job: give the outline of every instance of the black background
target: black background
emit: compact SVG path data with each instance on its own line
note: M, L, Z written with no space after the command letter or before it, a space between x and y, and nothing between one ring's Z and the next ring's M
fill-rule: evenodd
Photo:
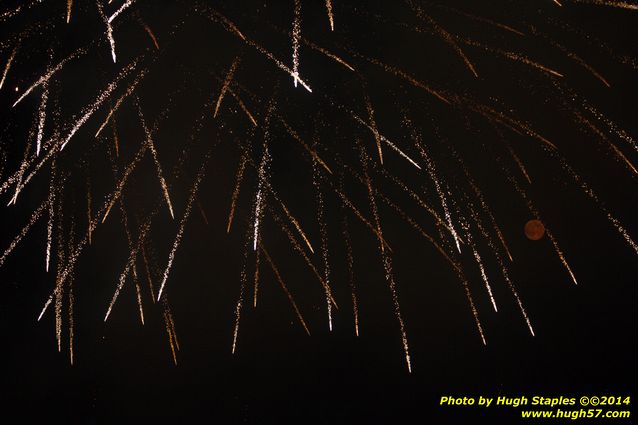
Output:
M170 174L198 116L208 114L184 167L184 178L169 177L178 219L183 214L189 190L204 153L214 147L199 196L208 224L195 207L167 284L181 349L174 366L159 306L145 293L145 326L140 325L133 286L128 281L108 322L102 320L128 253L119 213L114 211L81 258L75 277L76 313L75 365L69 366L66 327L61 354L57 350L52 309L39 322L35 321L56 280L43 270L47 218L40 221L2 267L0 294L0 333L2 337L2 424L217 423L284 424L520 423L518 409L439 406L440 396L526 396L634 395L637 256L599 209L533 138L506 133L534 180L526 189L560 244L580 283L575 287L547 240L527 241L522 230L531 213L501 173L503 162L521 183L522 177L482 117L448 106L349 51L376 58L442 90L502 106L552 141L633 236L638 234L636 178L601 140L572 119L570 103L546 74L520 63L461 44L481 77L474 78L454 51L403 3L334 1L336 31L330 34L323 2L303 2L302 35L350 61L364 77L381 132L418 159L401 121L401 109L407 110L442 173L452 183L464 178L446 145L453 145L484 192L515 257L510 269L537 334L531 337L489 251L481 245L500 311L494 314L475 266L464 249L463 260L488 342L482 345L460 282L441 256L388 208L380 208L385 235L393 249L394 271L410 344L412 374L406 368L397 324L374 236L349 212L360 307L360 336L355 336L340 225L344 211L325 185L332 280L339 307L329 333L322 288L266 214L261 236L296 298L313 334L306 336L267 265L262 262L258 307L252 308L252 287L247 288L236 354L231 349L245 232L256 188L255 172L249 167L233 232L226 235L226 221L239 153L236 138L260 144L264 134L251 135L247 119L228 96L217 122L210 117L224 76L237 53L244 55L235 79L244 86L244 99L262 121L270 97L275 98L278 110L309 141L319 120L320 155L337 170L338 158L360 170L353 138L360 138L373 162L377 160L373 136L335 106L336 102L367 118L359 78L302 44L300 73L313 86L313 95L292 87L292 79L205 15L205 7L191 2L137 2L121 16L115 31L119 62L114 66L94 4L75 4L70 25L64 24L65 3L39 5L1 23L7 38L34 22L50 22L23 44L1 94L5 178L18 167L39 97L34 95L13 109L16 85L22 90L38 78L47 64L47 48L53 46L56 61L95 38L89 55L68 65L57 77L62 121L66 123L133 57L144 52L150 72L138 91L148 123L160 122L156 142L166 170ZM594 5L496 1L486 5L458 1L444 4L512 26L528 33L522 37L464 17L434 3L421 5L450 33L523 54L566 75L560 80L630 133L636 135L636 69L621 58L636 55L636 12ZM66 227L77 216L77 229L85 229L86 173L91 174L96 206L114 183L104 156L111 136L96 142L92 135L107 111L103 107L73 139L60 161L72 174L66 187ZM280 126L272 134L271 182L319 246L310 161ZM208 2L285 63L290 65L290 27L294 2ZM47 193L47 175L28 185L15 207L2 208L2 245L6 247ZM129 203L142 211L161 193L149 158L126 193ZM424 173L418 174L385 147L386 167L423 194L439 210L436 192ZM117 113L123 158L131 158L142 138L131 101ZM162 272L177 226L162 208L151 236ZM379 187L434 235L433 221L402 192L377 176ZM583 58L611 82L610 89L541 37L530 36L530 25ZM365 188L351 181L345 186L366 217L371 217ZM161 43L155 54L138 19L150 24ZM608 135L635 164L638 156L629 144ZM451 195L461 204L466 187L460 182ZM165 119L157 120L169 97L173 105Z

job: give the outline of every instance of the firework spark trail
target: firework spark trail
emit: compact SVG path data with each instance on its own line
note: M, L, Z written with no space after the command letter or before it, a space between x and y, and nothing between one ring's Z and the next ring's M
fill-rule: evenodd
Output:
M363 87L363 93L365 101L367 113L368 113L369 125L362 120L355 116L358 121L370 129L373 133L376 144L380 162L383 166L383 157L381 145L381 137L379 132L377 126L375 118L375 112L370 98L365 87L365 83L362 83Z
M124 269L120 275L117 286L104 318L104 322L107 321L114 305L123 287L131 269L135 270L135 262L138 254L145 241L147 235L150 229L152 215L150 216L140 230L138 241L132 248L128 259ZM138 296L138 300L141 309L141 301L139 298L139 284L137 290ZM142 321L143 324L143 312L140 310ZM130 242L129 245L133 245Z
M48 214L47 233L47 237L45 263L45 269L48 273L49 268L51 253L52 240L53 236L54 220L55 214L54 212L55 198L57 190L55 183L56 183L56 165L55 160L52 165L51 172L51 176L49 188L48 205Z
M382 62L377 59L364 56L351 49L345 49L354 56L365 60L384 69L387 72L408 82L414 86L423 90L446 104L450 104L450 101L441 93L439 91L432 88L428 85L418 80L414 77L406 72Z
M532 138L534 138L553 149L558 149L557 146L537 132L528 124L506 115L483 104L480 104L468 98L455 97L455 102L466 106L471 110L485 117L491 122L500 124L520 135L524 134Z
M562 78L564 75L557 71L524 56L518 53L506 51L496 48L491 47L469 39L459 38L459 40L465 44L483 49L485 51L502 56L513 61L516 61L540 70L553 76Z
M69 342L69 350L70 364L73 365L74 361L75 354L74 347L75 331L74 314L74 310L75 298L73 289L74 287L74 280L72 275L69 280L68 287L68 318L69 336L68 334Z
M507 285L515 299L521 313L532 336L536 336L531 324L531 322L526 310L514 284L510 278L508 270L492 239L482 224L480 219L473 207L471 203L468 203L470 213L473 220L483 237L487 242L491 249L500 267L502 275Z
M508 170L502 167L504 174L524 201L528 209L534 217L536 219L543 222L539 212L535 207L525 192L511 175ZM557 240L545 223L543 223L545 226L545 232L552 243L553 246L556 253L564 267L570 276L574 284L578 286L578 283L574 273L568 263L565 256L560 247Z
M202 219L207 226L209 225L208 219L203 207L201 203L199 197L196 201Z
M87 202L87 223L90 223L92 220L92 197L91 182L90 175L88 175L87 178L87 194L86 198ZM92 245L92 233L90 230L90 226L88 230L87 228L88 238L88 243Z
M303 42L312 49L318 51L328 57L350 70L354 72L355 68L350 64L340 57L332 53L326 49L317 45L309 40L302 38Z
M619 161L624 163L630 170L633 174L638 175L638 171L634 165L616 145L599 129L590 121L578 112L576 111L572 111L577 121L582 125L590 129L601 140L608 146Z
M121 194L124 187L128 181L130 175L141 161L149 147L148 141L144 141L136 153L134 157L124 170L118 182L117 182L115 190L110 194L105 205L105 212L102 218L102 223L104 223L109 214L110 211Z
M493 214L492 210L487 203L482 192L474 180L468 169L465 165L465 163L454 147L450 146L453 156L457 161L465 174L467 182L469 183L482 209L489 218L493 228L504 250L510 261L514 261L500 227L497 222ZM499 135L509 148L510 146L505 141L497 127L496 129L499 133ZM514 151L510 152L515 156Z
M34 211L28 223L24 226L20 232L14 239L9 246L4 252L0 258L0 268L4 264L5 260L16 247L20 242L42 215L45 210L48 206L49 200L47 199Z
M513 261L513 258L500 228L495 218L491 209L485 200L482 192L476 184L469 175L469 173L465 167L463 167L469 182L483 210L489 217L493 228L499 239L504 250L510 261Z
M160 47L157 39L155 35L149 26L144 22L140 20L140 22L145 31L151 39L152 42L156 50L160 50Z
M344 192L332 186L333 191L341 198L342 202L345 206L349 207L358 219L366 225L376 237L380 239L386 248L390 251L392 250L388 243L383 239L383 236L378 233L378 229L367 219L363 215L356 207L352 201L346 196ZM327 183L330 185L330 182Z
M131 84L126 90L118 99L113 107L111 107L109 113L103 122L100 126L95 134L95 137L98 137L99 135L118 109L125 99L134 92L136 88L139 83L146 75L146 70L141 70ZM114 132L115 135L115 129Z
M272 270L281 286L283 290L287 296L296 314L296 315L307 334L310 336L310 332L308 327L291 293L282 278L279 271L274 262L265 248L261 242L260 245L260 249L263 253Z
M115 149L115 153L116 157L119 157L119 137L117 127L116 119L114 118L112 122L112 124L113 142Z
M288 238L292 246L304 260L310 269L317 278L323 287L325 292L329 294L330 300L335 308L339 308L332 294L332 290L329 285L325 281L314 265L293 234L280 217L273 209L269 207L270 213L270 217L272 217L279 226L282 231Z
M265 118L262 148L262 155L258 170L258 185L255 198L254 217L253 232L254 230L253 243L253 250L256 252L259 235L259 230L260 222L263 217L264 204L266 203L264 199L264 185L266 185L268 180L271 158L269 151L270 127L270 120L275 107L273 98L269 104L267 113Z
M217 118L218 111L221 104L224 96L230 85L233 79L236 70L241 60L241 56L236 56L232 63L230 68L225 77L215 108L214 112L213 117Z
M254 127L257 127L258 125L253 115L248 109L245 104L239 96L230 88L228 88L228 91L233 97L250 120Z
M144 130L146 138L146 142L149 146L155 165L158 178L171 216L174 220L174 214L173 207L171 202L167 184L163 173L161 165L151 132L148 127L144 118L138 97L136 101L140 122Z
M256 308L257 304L258 291L259 287L260 267L261 250L256 250L255 263L254 281L253 290L253 308Z
M444 41L457 53L474 76L478 79L478 75L473 64L456 42L453 36L438 24L432 17L427 14L415 3L411 0L409 0L407 3L416 14L418 18L428 23L440 37Z
M35 89L51 79L51 77L59 71L70 61L74 59L78 58L90 50L86 48L80 48L53 67L48 69L46 73L43 75L34 83L16 100L12 106L15 107L19 103Z
M557 160L565 171L579 186L583 191L601 210L627 243L628 243L638 256L638 244L636 243L622 224L605 206L598 196L588 184L567 162L562 156L555 152L548 152L548 154Z
M462 229L465 231L466 237L467 242L471 249L476 262L478 266L480 271L481 277L484 283L489 296L490 300L495 312L499 312L497 306L492 290L482 259L473 240L470 229L469 225L463 216L459 215L460 220Z
M359 146L360 156L363 172L367 184L368 194L372 212L378 232L379 240L379 248L385 273L385 278L391 293L394 308L394 312L399 325L404 353L409 373L413 372L412 371L407 335L399 301L398 294L392 268L392 261L391 257L384 247L380 218L376 202L371 180L368 173L368 165L369 159L361 144L357 141Z
M41 148L41 144L43 136L46 118L47 104L49 91L48 86L48 81L43 84L43 90L38 112L38 128L36 142L36 155L39 156Z
M61 279L63 283L73 271L78 260L83 250L88 243L88 232L93 232L98 225L106 219L110 210L121 194L124 187L130 174L143 157L148 147L146 143L143 143L133 159L126 168L122 176L116 185L115 190L106 195L105 202L89 224L85 237L80 240L75 249L68 257L68 261ZM40 321L51 303L57 291L57 288L49 297L45 303L36 321ZM164 117L166 110L160 114ZM104 217L100 222L99 217ZM53 149L48 152L54 152ZM162 120L159 118L158 123Z
M89 106L83 109L81 118L77 121L63 142L60 147L60 151L64 149L64 148L75 134L86 122L102 105L110 96L112 92L116 89L120 82L130 74L130 72L136 68L139 59L134 59L130 64L123 68L117 77L109 84L105 90L101 92L94 102Z
M234 216L234 214L242 183L246 165L247 157L245 153L241 157L237 170L235 180L235 184L233 192L232 192L230 209L229 214L227 221L227 233L230 233L231 228Z
M167 265L164 271L162 282L158 294L157 300L159 301L166 283L175 255L176 251L179 246L182 239L185 227L191 212L194 201L197 195L198 190L205 173L208 157L206 157L198 173L194 183L187 203L186 208L179 225L179 228L170 253L168 259Z
M310 147L307 143L305 143L299 134L285 121L281 115L277 115L277 117L283 125L286 130L292 137L296 141L309 153L313 160L317 162L330 174L332 174L332 171L326 163L320 158L315 149Z
M115 19L125 10L132 4L136 1L134 0L127 0L125 3L120 6L120 8L115 11L108 19L108 23L110 24Z
M169 316L169 311L166 305L163 311L163 316L165 324L165 328L169 339L169 343L171 350L173 361L176 366L177 362L176 349L177 349L176 344L175 336L173 332L173 328L171 325L171 319Z
M66 21L67 25L70 21L71 15L72 10L73 0L67 0L67 8L66 17Z
M62 216L63 206L63 198L61 192L57 204L57 216L59 217L57 225L57 251L58 257L56 283L55 308L55 329L58 352L61 352L62 334L62 313L64 290L63 282L61 280L67 253L65 252L64 241L64 233Z
M617 126L616 124L586 101L583 99L579 98L574 94L572 94L580 100L584 108L590 112L597 120L603 122L608 128L610 132L616 134L616 136L628 143L638 153L638 142L630 135L622 129Z
M204 5L202 6L207 9L210 14L208 17L213 20L221 23L227 31L240 37L242 40L272 61L282 70L287 73L300 84L309 92L312 93L311 87L297 74L278 59L274 55L259 44L243 35L243 34L236 26L236 25L218 12Z
M380 141L384 142L414 166L420 170L421 168L413 159L406 154L400 149L392 142L384 136L377 131L375 125L370 125L358 116L352 112L352 117L358 122L362 125L369 129L375 136L375 140L378 135ZM378 144L380 158L382 158L380 147ZM382 159L380 163L383 163Z
M240 288L235 310L235 319L232 344L231 353L235 355L239 333L242 308L243 308L245 293L248 277L248 260L250 251L251 229L250 225L247 225L246 234L244 239L242 267L240 273Z
M301 33L301 0L294 0L294 14L292 30L292 43L293 51L292 55L293 65L293 76L294 86L297 87L298 78L299 74L299 48Z
M331 31L334 31L334 17L333 13L332 0L326 0L326 9L328 16L330 24Z
M397 177L384 169L379 169L380 173L389 180L391 181L409 195L410 198L414 200L417 204L423 208L434 218L438 225L443 226L450 235L453 235L453 231L448 224L439 216L438 212L433 209L430 205L425 202L411 189L402 181ZM463 242L459 235L457 235L462 242Z
M9 57L5 66L2 77L0 81L0 89L2 89L9 71L11 67L12 63L19 48L19 44L16 44L12 51L12 52Z
M444 4L430 4L430 5L465 17L471 20L477 21L483 23L505 30L516 34L521 36L525 36L524 33L510 26L484 17L471 14L448 6Z
M32 146L30 143L26 145L22 162L18 171L17 180L14 196L11 199L7 205L16 204L18 196L20 192L24 185L23 180L26 169L29 163L29 159L31 151ZM29 139L31 139L34 132L32 128L31 134L29 135Z
M521 172L528 182L530 184L532 183L531 178L528 173L526 168L521 160L512 147L508 144L506 144L506 146L510 154L516 163ZM506 139L502 138L500 139L504 140Z
M17 16L21 12L30 9L34 6L43 2L45 0L32 0L31 2L24 4L0 14L0 22L12 17Z
M532 33L537 36L542 37L550 43L554 47L561 51L568 57L579 64L588 71L596 78L602 82L607 88L611 87L610 83L594 68L579 56L562 45L552 39L543 35L532 27Z
M455 242L456 247L459 253L461 252L460 239L453 223L446 196L441 183L437 174L436 167L433 161L421 144L419 139L415 139L415 145L426 163L426 167L429 175L435 186L436 191L440 200L444 213L448 227L450 230Z
M155 303L156 298L155 297L154 292L153 281L150 267L146 251L146 247L143 243L141 250L143 260L148 283L152 301Z
M115 40L113 36L113 29L109 19L105 13L104 8L100 0L97 0L96 3L97 8L106 28L106 36L108 40L110 45L112 58L114 63L116 63Z
M450 257L443 247L440 246L433 237L426 232L418 223L407 214L403 210L380 191L375 191L375 195L384 202L391 208L405 221L409 224L423 237L428 240L443 257L445 259L449 262L452 267L458 271L460 271L458 264L453 260ZM438 222L436 226L440 226Z
M353 315L355 331L356 336L359 336L359 313L357 291L357 287L355 283L354 266L354 258L348 225L347 217L344 213L342 223L342 230L343 238L346 249L346 254L348 275L348 279L350 288L353 307Z
M570 0L575 3L596 5L599 6L604 6L629 10L638 10L638 4L624 1L617 1L595 0Z
M136 247L133 243L133 239L130 230L128 216L124 201L124 196L122 195L119 200L120 200L119 204L122 217L122 221L127 239L129 251L132 253L135 251L132 261L131 267L132 271L133 279L136 291L138 308L142 325L144 325L144 311L141 296L141 290L137 273L137 254L139 253L140 247ZM150 221L157 211L153 211L147 218L150 226ZM138 245L144 246L146 234L144 236L144 240L139 240ZM142 225L139 235L142 235L144 228Z
M316 216L319 226L321 241L321 255L323 262L324 280L329 287L330 283L330 268L328 246L328 235L325 211L324 196L320 185L318 164L317 161L313 160L312 167L312 182L315 190L316 206ZM332 306L330 300L330 295L326 290L326 302L328 318L329 330L333 331L332 312ZM314 146L315 148L319 140L315 133L314 142Z
M463 288L467 299L470 305L470 308L479 332L481 338L484 345L485 345L486 347L487 343L482 324L480 320L479 314L477 309L470 289L469 284L462 272L458 272L458 276L462 283Z

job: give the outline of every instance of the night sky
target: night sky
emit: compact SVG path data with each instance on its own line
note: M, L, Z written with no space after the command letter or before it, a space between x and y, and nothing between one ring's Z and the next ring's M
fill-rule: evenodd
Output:
M301 0L301 38L298 75L313 88L294 87L292 77L230 29L229 23L291 69L294 1L135 1L112 21L117 61L113 63L105 25L94 1L73 1L68 25L66 1L9 1L0 5L0 72L16 50L0 94L0 164L2 184L20 171L22 160L32 158L27 172L68 133L97 97L131 63L137 63L57 155L53 185L51 161L46 161L11 206L0 208L0 250L5 250L54 187L56 194L51 266L45 272L48 208L0 267L0 332L3 342L0 423L13 424L501 424L524 423L517 408L439 407L441 396L635 396L637 253L607 217L610 212L631 237L638 238L637 175L628 164L638 164L637 136L638 11L587 1L490 1L332 1L335 29L331 32L325 2ZM151 153L146 151L104 223L95 228L73 271L74 365L69 360L68 286L64 291L61 350L57 347L54 301L40 321L36 320L68 259L68 251L86 235L88 193L94 219L146 139L137 105L152 135L176 215L171 220ZM253 307L255 261L253 242L256 202L265 147L268 151L266 181L278 196L266 195L258 234L309 326L308 337L270 265L260 253L257 307ZM149 216L153 222L144 246L151 265L148 277L140 254L135 259L146 323L140 322L134 281L129 275L106 323L103 319L130 253L123 212L135 245ZM43 153L34 153L42 86L12 108L19 96L53 66L79 49L87 51L65 65L49 79ZM440 194L428 171L434 171L463 244L459 255L449 232L386 175L396 176L445 220ZM522 229L534 216L508 176L521 187L558 243L579 284L575 285L547 236L532 242ZM156 295L199 169L205 170L160 302L153 302L148 279ZM322 277L325 272L322 239L327 247L329 281L337 304L329 331L325 289L277 222L283 222ZM389 256L409 345L412 373L408 371L391 289L385 277L383 255ZM343 192L374 229L375 214L365 182L367 171L389 253L380 252L378 236L337 195ZM448 261L405 217L429 235L464 272L487 344L483 345L462 281ZM536 336L531 336L488 239L479 231L472 209L487 232L528 313ZM461 221L468 223L499 308L494 311ZM352 247L360 336L355 333L344 224ZM225 229L241 156L248 158L230 234ZM107 114L143 69L146 73L99 137L94 136ZM374 133L371 125L423 168L418 170L385 143L381 166ZM175 365L163 314L170 307L179 343ZM235 354L231 354L242 271L247 275ZM514 258L510 261L472 185L478 187ZM315 253L308 250L278 201L282 201L312 241ZM238 62L216 119L212 113L233 61ZM0 187L0 202L10 202L16 183ZM318 46L352 65L352 71L310 46ZM125 1L101 1L108 17ZM315 164L309 150L326 162L332 173ZM600 421L581 419L587 423L632 423L623 419ZM254 128L237 99L252 113L258 125ZM461 50L477 72L476 78L457 50ZM428 169L419 142L436 168ZM582 182L597 195L598 203L584 192ZM306 149L285 129L287 124L306 145ZM384 202L380 193L401 208L401 213ZM450 100L446 102L426 91L424 85ZM531 179L529 183L515 160L519 159ZM566 163L578 174L578 182L566 170Z

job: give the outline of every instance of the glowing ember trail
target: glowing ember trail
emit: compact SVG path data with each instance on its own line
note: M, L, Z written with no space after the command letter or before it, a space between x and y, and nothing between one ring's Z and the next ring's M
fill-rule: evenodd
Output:
M219 108L222 102L223 98L231 83L235 72L238 65L241 59L238 55L234 60L224 80L223 85L218 98L213 115L216 119L218 112Z
M162 282L158 293L157 300L161 300L162 293L165 285L178 247L181 242L186 224L190 215L201 181L205 173L205 166L207 162L207 157L206 160L199 171L191 191L184 214L179 225L179 227L173 246L169 255L167 265L164 271Z
M13 61L18 50L19 45L16 45L12 51L11 55L10 55L4 70L3 73L2 78L0 81L0 88L1 90L4 84L8 73L11 67L11 65Z
M293 57L293 67L292 72L293 76L294 86L297 87L298 78L299 74L299 48L301 33L301 0L294 0L294 13L292 35Z
M334 20L332 4L332 0L326 0L326 8L330 24L331 31L334 31Z

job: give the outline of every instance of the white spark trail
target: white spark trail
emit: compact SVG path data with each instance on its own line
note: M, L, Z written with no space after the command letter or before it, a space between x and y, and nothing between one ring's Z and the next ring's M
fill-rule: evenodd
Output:
M108 18L108 23L110 24L115 19L125 10L132 4L136 1L134 0L127 0L126 2L109 17Z
M116 63L115 41L113 35L113 29L109 19L104 12L104 8L100 0L97 0L96 3L99 13L103 20L106 27L106 35L110 45L112 58L114 63Z
M205 167L208 159L207 157L198 173L191 191L184 214L179 225L178 231L168 258L168 262L163 274L163 277L158 294L157 300L160 300L175 256L175 254L181 242L186 224L191 213L193 204L195 200L201 181L205 173Z
M110 96L112 92L116 89L121 80L128 76L133 69L135 69L138 63L138 58L122 69L122 70L115 80L111 82L103 92L101 92L94 102L89 106L83 109L83 112L81 117L75 124L60 147L60 151L62 151L74 135L102 105Z
M293 67L292 71L293 75L294 86L297 87L299 72L299 47L301 35L301 0L294 0L294 13L292 34L293 60Z

